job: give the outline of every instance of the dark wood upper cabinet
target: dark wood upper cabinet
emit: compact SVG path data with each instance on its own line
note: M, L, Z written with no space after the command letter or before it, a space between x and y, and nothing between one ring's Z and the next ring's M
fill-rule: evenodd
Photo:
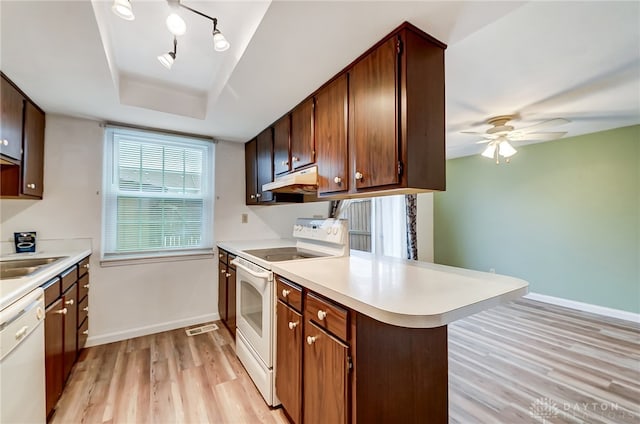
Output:
M346 74L342 74L329 85L320 90L315 97L315 134L318 171L318 194L347 191L349 187L347 131L348 103L348 79Z
M399 180L398 163L399 149L397 125L399 96L398 95L398 83L399 37L392 37L356 64L349 72L351 118L350 127L354 155L353 178L357 189L397 184Z
M246 204L249 205L258 203L258 198L255 196L258 194L257 187L257 141L255 138L245 144L245 166L246 188Z
M273 125L274 135L274 174L279 175L287 172L291 170L290 151L290 128L291 126L290 115L287 114Z
M291 169L296 170L311 164L315 162L314 120L314 98L309 98L296 107L291 113L291 133L290 137L291 151Z
M269 183L273 181L273 132L271 127L260 133L257 137L257 195L259 203L270 202L273 200L273 193L269 191L263 192L262 189L263 184Z
M25 106L24 123L24 152L22 164L22 192L27 195L41 198L43 193L44 146L45 115L30 102L26 102Z
M0 91L1 105L0 134L0 154L17 161L21 160L23 117L24 98L20 92L7 80L3 76L1 83Z

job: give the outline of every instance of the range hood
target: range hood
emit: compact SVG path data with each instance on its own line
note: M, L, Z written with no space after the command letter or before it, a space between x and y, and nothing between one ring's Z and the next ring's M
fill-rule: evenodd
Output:
M296 172L281 176L276 178L274 182L269 183L262 185L262 191L269 191L281 193L317 194L317 166L313 166Z

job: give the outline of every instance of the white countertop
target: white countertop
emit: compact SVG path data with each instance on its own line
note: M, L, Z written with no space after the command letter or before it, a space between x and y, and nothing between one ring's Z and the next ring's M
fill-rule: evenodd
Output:
M218 247L259 264L288 279L356 311L388 324L413 328L428 328L440 326L520 297L528 293L528 283L518 278L428 263L376 256L352 250L350 257L303 259L299 260L269 263L243 253L243 250L294 245L292 240L264 240L241 242L219 242Z
M33 258L64 257L64 258L28 276L23 277L0 280L0 311L22 297L34 289L40 286L64 271L92 253L90 240L78 240L71 243L67 242L55 243L42 243L42 249L35 253L19 253L3 254L0 260L9 260Z

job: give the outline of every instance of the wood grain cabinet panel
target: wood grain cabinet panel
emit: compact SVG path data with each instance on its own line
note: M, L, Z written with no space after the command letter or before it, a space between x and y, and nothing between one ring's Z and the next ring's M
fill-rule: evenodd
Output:
M302 168L315 162L314 118L314 99L310 98L298 105L291 113L291 133L290 137L291 149L291 168L294 170Z
M228 270L227 287L227 326L231 332L234 337L236 333L236 309L237 311L236 302L236 268L230 265Z
M303 384L304 402L303 411L305 424L322 424L326 423L339 424L348 422L349 400L348 367L348 346L332 336L309 320L305 320L304 333L307 341L304 345L304 380Z
M289 172L291 168L290 153L290 128L291 126L290 115L287 114L273 125L274 135L274 174L278 175Z
M303 326L301 314L278 300L277 305L277 323L276 376L276 390L278 397L294 424L301 423L302 399L302 336Z
M245 201L247 205L254 205L258 203L257 178L257 139L254 138L245 144L245 163L246 191L245 189L246 197Z
M302 310L302 289L301 287L286 280L279 276L276 276L276 283L277 297L286 304L290 306L299 312L303 311Z
M315 143L317 154L318 176L318 194L347 191L349 187L348 162L347 127L348 119L348 80L347 75L343 74L330 84L318 92L316 96L315 115Z
M398 76L399 38L391 37L385 42L353 66L349 73L350 95L349 103L351 108L350 121L351 141L354 147L354 181L356 189L369 188L399 183L398 172L399 147L397 125L398 119Z
M257 191L258 203L265 203L273 201L273 193L269 191L263 192L261 187L265 184L273 181L273 133L272 128L268 128L257 136Z
M64 382L66 381L70 374L77 357L77 314L78 309L77 288L76 284L73 284L63 295L63 307L67 311L64 315L64 350L63 373Z
M21 93L7 80L3 76L1 79L0 93L1 103L0 136L0 153L5 156L17 161L21 160L22 154L23 114L23 109L25 100Z
M24 140L23 144L24 150L22 164L22 193L33 197L42 198L43 189L44 148L45 114L42 112L30 102L25 102L24 117Z
M236 270L235 266L231 264L231 260L236 257L225 251L220 250L219 270L218 283L218 307L220 319L235 337L236 329Z
M45 314L45 365L46 407L47 417L51 414L63 389L64 383L63 371L64 367L64 342L63 335L65 330L63 309L63 299L59 297L57 301L47 308Z

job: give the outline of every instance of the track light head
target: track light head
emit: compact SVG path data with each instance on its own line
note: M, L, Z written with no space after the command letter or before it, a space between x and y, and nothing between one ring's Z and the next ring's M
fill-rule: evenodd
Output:
M229 42L228 42L224 36L219 30L215 29L213 32L213 36L214 48L216 51L221 52L228 50L230 46Z
M114 14L115 14L121 18L127 20L134 20L135 18L130 1L131 0L115 0L112 6L112 10Z
M162 65L166 68L170 70L176 58L177 52L177 40L176 36L174 36L173 45L173 51L157 56L157 58Z

